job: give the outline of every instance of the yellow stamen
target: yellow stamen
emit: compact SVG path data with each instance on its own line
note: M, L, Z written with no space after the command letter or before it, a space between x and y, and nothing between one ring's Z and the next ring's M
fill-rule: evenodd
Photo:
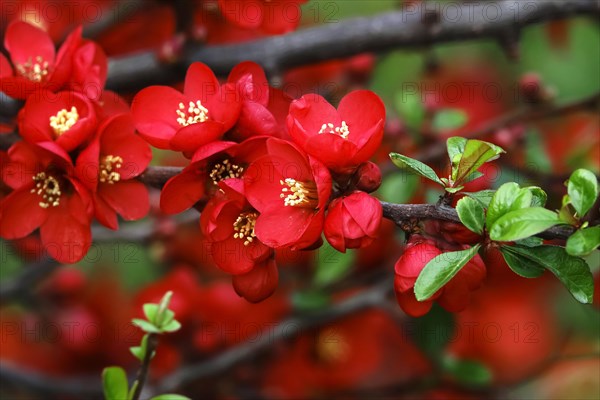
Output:
M290 178L286 178L285 180L280 180L280 184L284 187L281 190L280 198L284 199L284 205L289 206L311 208L316 208L318 201L318 192L315 184L311 182L300 182Z
M50 124L57 138L66 132L78 122L79 116L78 112L76 107L72 106L70 110L64 109L60 110L56 115L49 118Z
M258 214L254 212L251 213L245 212L240 214L234 223L233 226L236 233L234 233L234 238L244 240L244 246L250 245L254 240L256 238L254 230Z
M186 111L185 103L179 103L179 107L176 111L177 117L178 115L177 122L183 127L198 123L205 122L208 118L208 109L202 105L201 101L197 100L195 103L190 101Z
M213 182L216 186L220 181L231 178L240 178L244 172L244 168L236 164L231 163L227 158L220 163L215 164L209 175Z
M101 158L99 168L100 166L99 175L99 181L103 183L113 184L116 182L120 181L121 175L116 170L122 167L123 159L119 156L108 155Z
M341 126L342 127L337 127L332 123L324 123L318 133L321 134L327 133L330 134L334 134L338 135L344 139L348 139L349 133L350 135L349 129L345 121L342 121Z
M51 206L55 207L60 204L60 200L61 192L59 183L57 179L50 175L46 175L45 172L41 172L32 177L35 183L36 181L36 187L30 190L31 193L35 193L43 198L39 203L40 208L47 208Z
M31 81L39 83L44 81L47 77L49 73L49 63L40 56L35 57L35 63L30 57L26 62L22 64L16 64L16 70L18 74Z

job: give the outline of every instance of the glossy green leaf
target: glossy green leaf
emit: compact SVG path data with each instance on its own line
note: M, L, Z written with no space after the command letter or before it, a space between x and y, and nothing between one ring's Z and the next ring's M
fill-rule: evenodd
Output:
M448 155L451 162L455 161L458 163L464 152L467 141L467 139L462 137L449 137L446 142Z
M529 259L534 263L540 265L549 270L564 284L576 300L582 303L591 303L593 299L594 286L592 274L586 262L581 258L569 255L563 247L543 245L545 246L533 247L511 246L511 251Z
M344 253L339 252L332 247L329 243L324 243L322 247L319 249L316 269L313 280L314 284L318 286L324 286L338 281L347 275L353 266L355 261L356 255L353 250L348 250Z
M512 246L502 246L500 249L504 259L513 272L523 277L530 278L536 278L540 276L545 272L545 268L526 257L523 256L516 251L512 251Z
M502 184L494 194L489 205L486 216L486 224L489 229L498 218L510 211L513 202L520 190L519 185L513 182Z
M544 207L546 204L547 199L547 195L546 192L539 187L535 186L531 186L526 188L527 189L532 193L532 200L530 206L533 207Z
M578 169L572 173L569 179L567 187L570 200L577 213L580 218L586 215L595 202L598 195L598 182L595 174L588 170L584 169Z
M463 194L478 201L484 208L488 208L490 204L492 198L496 191L494 190L481 190L483 191L475 192L463 192Z
M463 109L442 109L434 114L432 125L435 131L443 131L452 130L460 128L465 125L468 121L468 116Z
M444 359L442 364L444 371L452 376L455 380L463 385L471 387L479 387L489 385L492 381L493 376L490 369L479 361L463 359L458 359L451 356L444 357Z
M153 324L145 320L136 318L132 320L132 323L143 331L149 333L160 333L160 329L159 329Z
M136 346L130 347L130 351L138 360L142 361L144 360L147 349L148 334L145 334L143 337L139 346Z
M520 240L537 234L551 227L561 223L556 213L540 207L530 207L509 212L498 219L488 228L491 239L495 241L511 241Z
M167 323L163 323L161 327L161 331L164 332L171 333L177 331L181 328L181 323L176 320L171 320L171 321Z
M143 310L147 320L152 323L154 324L156 320L156 316L159 308L158 304L157 304L148 303L143 305Z
M420 301L426 300L432 296L442 287L455 276L458 271L472 258L473 258L481 246L477 245L465 250L443 253L430 260L420 273L415 283L414 290L417 300Z
M459 200L456 206L456 210L461 221L468 229L478 234L482 234L485 221L485 214L484 209L479 202L469 197L464 197Z
M470 138L465 145L464 151L459 164L457 173L455 178L455 182L461 182L475 171L482 165L499 157L500 153L504 153L504 150L498 146L487 142L471 139Z
M106 400L123 400L127 398L128 394L128 383L126 374L123 368L114 366L115 367L108 367L104 369L102 375L104 395Z
M579 256L584 256L589 254L597 248L600 244L600 226L596 226L592 227L577 230L574 234L569 237L566 244L566 250L570 255Z
M444 186L444 184L437 175L432 168L423 163L419 161L403 155L396 153L390 153L390 157L393 163L398 167L404 169L408 169L437 183Z

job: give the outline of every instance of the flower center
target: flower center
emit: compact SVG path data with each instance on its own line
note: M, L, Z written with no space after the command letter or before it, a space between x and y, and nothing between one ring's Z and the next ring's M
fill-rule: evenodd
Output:
M233 225L235 231L234 238L244 240L244 246L247 246L253 242L254 238L256 238L254 230L258 214L254 212L245 212L240 214L236 220Z
M61 193L59 182L55 177L48 175L44 172L41 172L32 177L35 183L36 181L36 187L30 190L31 193L35 193L41 197L43 200L38 203L41 208L47 208L51 206L55 207L59 205Z
M29 80L33 82L43 82L47 78L49 71L49 63L40 56L35 57L35 63L30 57L25 63L21 64L16 64L16 69L18 74Z
M216 186L220 181L231 178L237 178L241 177L243 172L244 172L244 168L236 164L231 163L227 158L220 163L215 164L209 175L213 182Z
M119 156L108 155L101 158L99 168L99 181L103 183L113 184L116 182L120 181L121 176L119 172L115 170L122 167L123 159Z
M281 190L280 198L284 199L284 205L288 206L310 208L316 208L318 201L318 195L316 185L312 182L300 182L290 178L286 178L285 180L280 180L280 184L284 187Z
M195 103L190 101L187 110L184 103L179 103L179 109L176 110L177 116L178 116L177 121L183 127L202 122L208 120L208 109L202 105L201 101L197 100Z
M53 130L57 138L66 132L78 122L79 116L78 112L76 107L72 106L70 110L64 109L60 110L57 114L49 118L50 126Z
M319 359L327 363L339 362L344 360L348 355L350 349L348 344L344 337L337 333L335 329L329 328L324 330L318 335L316 347L316 352Z
M338 135L344 139L348 139L349 133L350 135L349 129L345 121L342 121L341 126L339 127L335 126L333 123L329 123L323 124L319 132L317 133L322 134L326 133Z

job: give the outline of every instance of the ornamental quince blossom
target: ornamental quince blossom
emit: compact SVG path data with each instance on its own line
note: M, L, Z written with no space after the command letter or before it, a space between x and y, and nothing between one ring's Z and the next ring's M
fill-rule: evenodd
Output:
M255 233L255 226L259 213L250 206L244 195L244 184L242 180L237 178L226 179L218 183L220 189L208 203L201 214L200 223L202 231L211 242L211 254L218 267L230 274L235 275L248 273L257 265L273 255L273 250L258 239Z
M67 38L57 53L53 42L46 32L26 22L15 20L8 25L4 39L4 45L10 56L12 67L8 69L11 73L5 71L0 72L0 90L15 98L24 99L37 90L44 89L58 92L67 82L71 73L73 55L80 45L82 28L78 27ZM9 65L5 58L0 63L3 70Z
M72 162L68 154L54 142L46 142L35 145L24 142L17 142L8 151L9 162L2 170L4 182L14 190L0 202L0 237L7 239L15 239L25 237L39 228L43 245L47 252L59 262L73 263L82 259L91 245L91 234L90 225L92 205L89 192L82 183L76 179Z
M223 134L234 126L239 116L241 105L234 84L228 83L221 85L209 67L202 63L196 62L189 67L186 75L183 93L167 86L151 86L140 91L135 97L132 104L132 112L136 128L142 137L155 147L183 152L187 155L191 154L201 146L221 138Z
M277 288L278 284L278 270L274 257L270 257L262 262L257 264L252 270L244 274L232 275L232 284L236 293L241 297L252 303L257 303L262 301L271 296Z
M292 98L279 89L270 87L264 71L261 66L253 62L247 61L239 64L232 70L228 78L228 82L235 83L242 101L242 105L239 119L235 127L236 135L245 138L258 135L266 135L288 139L286 119Z
M76 92L66 91L55 93L44 91L29 97L19 115L19 133L28 143L53 142L68 152L91 140L94 136L97 123L95 109L91 102L84 96Z
M292 102L287 119L288 130L291 137L305 152L321 161L329 168L338 173L346 173L350 172L373 156L382 142L385 117L385 108L382 101L375 93L365 90L359 90L347 94L341 101L337 110L321 96L316 94L308 94Z
M414 285L420 273L428 262L434 258L443 254L436 244L418 235L413 235L410 240L403 254L395 264L395 279L394 286L397 302L404 312L411 316L416 317L424 315L431 309L434 301L438 302L442 307L451 312L458 312L464 310L469 302L470 292L478 288L485 277L486 273L485 266L480 256L476 255L447 283L430 298L424 301L417 301L414 292Z
M378 230L382 219L382 207L380 201L364 192L356 191L348 196L337 198L330 203L324 226L324 233L327 240L335 249L341 252L345 252L348 247L354 249L365 247L372 243L376 239Z
M142 173L151 161L152 155L150 148L144 140L135 134L135 130L131 117L127 114L121 114L108 119L101 125L97 137L81 153L77 159L76 166L78 176L83 183L93 194L94 211L96 219L104 225L112 229L118 229L117 213L127 220L136 220L145 216L149 210L148 190L144 184L134 179Z
M332 185L330 173L321 162L306 154L292 143L276 138L269 138L265 140L266 154L251 163L244 177L246 196L249 202L260 214L256 220L255 231L260 241L272 248L289 247L295 250L307 248L319 240L323 228L325 208L330 196Z

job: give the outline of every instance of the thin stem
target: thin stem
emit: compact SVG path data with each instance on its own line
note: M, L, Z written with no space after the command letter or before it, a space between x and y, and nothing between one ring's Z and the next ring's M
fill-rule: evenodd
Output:
M152 357L155 352L158 345L158 335L154 333L149 333L147 340L146 352L140 368L137 375L136 380L134 384L135 388L132 398L132 400L139 400L143 387L146 381L149 370L150 364Z

